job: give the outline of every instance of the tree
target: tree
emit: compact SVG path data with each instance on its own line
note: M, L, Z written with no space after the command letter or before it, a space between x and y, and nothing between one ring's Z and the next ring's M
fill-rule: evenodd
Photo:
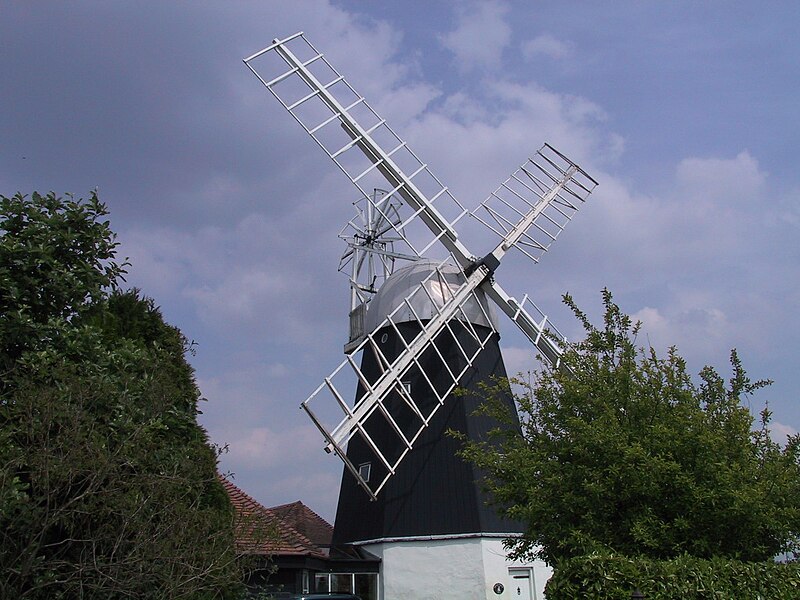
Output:
M750 381L735 351L731 353L732 376L727 383L712 367L704 368L695 384L674 347L661 359L652 348L637 347L638 325L620 311L607 290L603 293L605 312L602 328L596 328L567 295L565 301L586 329L586 339L566 351L563 369L545 369L517 396L523 429L498 428L490 441L466 443L462 454L486 471L486 484L500 513L523 522L526 529L523 537L506 541L516 557L541 557L554 566L564 559L602 551L661 559L687 554L702 558L723 557L750 560L768 559L779 553L798 550L800 526L800 436L791 437L784 449L769 437L770 412L764 409L757 429L753 417L741 401L770 381ZM483 410L508 423L508 416L491 397L513 390L507 380L485 388L488 401Z
M65 200L52 193L43 196L34 192L31 198L18 194L11 198L0 196L0 326L3 344L0 369L9 369L24 352L57 343L57 334L60 327L105 297L107 290L115 287L124 274L124 266L114 261L117 244L108 220L101 220L108 213L94 192L86 202L72 198Z
M233 550L233 515L229 501L216 475L216 454L196 420L200 395L185 355L190 346L179 330L166 324L155 304L135 290L123 292L117 288L125 266L115 262L116 240L105 217L106 207L93 195L89 201L35 195L0 199L0 499L0 598L225 598L237 595L241 578Z

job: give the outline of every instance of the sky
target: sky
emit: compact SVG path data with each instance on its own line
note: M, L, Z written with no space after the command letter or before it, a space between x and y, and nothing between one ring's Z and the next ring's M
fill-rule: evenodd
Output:
M340 362L347 335L348 282L337 269L344 244L336 235L354 214L355 188L253 76L241 60L273 42L301 30L468 208L476 206L546 140L576 161L601 184L539 264L509 256L496 277L512 296L528 293L570 339L580 338L581 328L560 300L567 291L594 320L602 314L601 290L607 287L623 310L644 323L640 341L661 351L674 344L694 374L710 364L727 376L729 351L736 347L751 377L776 382L746 401L755 414L769 405L775 439L800 430L797 306L800 302L800 60L800 4L793 2L638 1L598 2L461 1L129 2L11 2L0 5L0 195L52 191L86 197L95 188L109 208L121 255L131 262L126 282L154 298L168 321L197 343L193 364L203 397L201 421L214 443L227 447L220 464L239 486L267 506L300 500L332 521L342 467L298 406ZM507 321L500 327L509 372L535 368L533 351ZM491 248L492 239L475 228L464 241L476 256Z

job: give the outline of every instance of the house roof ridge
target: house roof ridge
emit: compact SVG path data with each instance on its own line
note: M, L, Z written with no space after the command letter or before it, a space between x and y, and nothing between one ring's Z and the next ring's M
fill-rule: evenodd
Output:
M324 522L326 525L331 526L331 524L325 519L307 505L300 500L297 501L280 505L275 506L270 508L270 510L274 510L276 511L283 508L291 506L293 507L298 505L304 509L308 513L320 521Z
M298 500L291 502L277 505L273 507L271 507L275 509L282 508L292 506L300 504L303 504L301 500Z

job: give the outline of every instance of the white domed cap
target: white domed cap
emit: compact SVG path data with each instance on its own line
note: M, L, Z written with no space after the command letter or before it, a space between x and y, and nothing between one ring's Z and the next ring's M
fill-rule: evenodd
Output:
M416 316L407 305L401 307L391 318L394 323L414 321L418 318L424 321L432 318L437 314L431 299L440 307L458 290L466 280L460 268L453 264L445 263L422 259L396 271L386 280L369 304L365 321L365 331L374 331L410 295L424 282L438 266L441 277L435 274L424 283L429 295L420 290L412 296L409 302L413 308ZM463 308L466 318L473 324L498 329L498 322L492 305L487 299L482 290L476 288L475 293L466 303ZM445 290L443 285L450 289Z

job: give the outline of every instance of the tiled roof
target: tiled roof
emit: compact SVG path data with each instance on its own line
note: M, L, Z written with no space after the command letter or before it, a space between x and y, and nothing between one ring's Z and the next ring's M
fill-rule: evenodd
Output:
M277 514L294 529L305 536L317 546L328 546L331 544L333 529L329 523L306 506L300 500L292 503L273 507L269 509Z
M220 480L229 496L236 515L236 545L239 552L247 554L312 556L323 558L327 556L327 549L320 546L329 544L332 536L332 526L300 502L280 506L273 509L266 508L221 475Z

